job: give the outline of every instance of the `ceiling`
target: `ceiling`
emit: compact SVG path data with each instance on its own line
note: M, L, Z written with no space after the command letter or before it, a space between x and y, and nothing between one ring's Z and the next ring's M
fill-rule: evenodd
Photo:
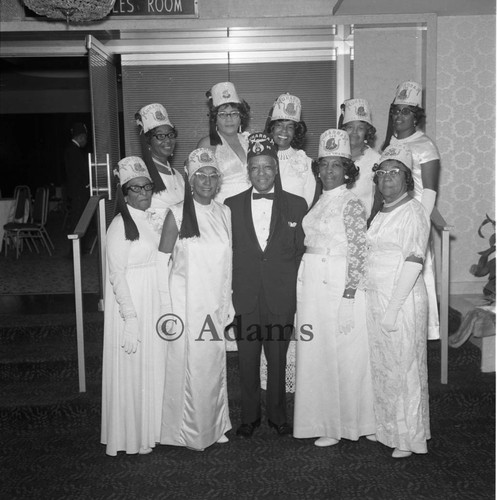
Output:
M496 11L496 0L337 0L334 10L334 15L375 15L382 14L389 15L412 14L434 13L440 16L484 15L495 15Z
M86 88L88 79L88 61L86 57L22 57L0 59L0 91L13 90L45 89ZM335 15L343 16L356 15L389 15L435 13L440 16L479 15L494 15L496 10L496 0L331 0L335 4L334 11ZM81 32L65 31L49 32L0 33L0 41L11 41L20 40L38 42L42 40L80 40L82 45L84 37ZM99 31L94 33L90 31L88 33L97 35L98 39L102 41L120 38L119 31Z

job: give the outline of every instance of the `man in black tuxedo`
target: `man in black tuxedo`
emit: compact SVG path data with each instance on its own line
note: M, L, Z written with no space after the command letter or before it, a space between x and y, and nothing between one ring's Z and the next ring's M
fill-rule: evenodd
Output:
M301 258L305 250L302 220L307 210L307 205L304 199L282 190L278 170L277 149L272 139L261 132L250 136L247 156L249 177L253 188L225 200L225 204L231 209L233 241L233 302L237 317L234 324L239 354L242 412L242 423L236 434L249 438L260 424L261 416L260 360L262 347L267 360L267 390L266 401L268 424L281 435L292 434L292 427L287 423L285 381L286 355L290 338L293 332L293 324L296 305L296 285L297 273Z

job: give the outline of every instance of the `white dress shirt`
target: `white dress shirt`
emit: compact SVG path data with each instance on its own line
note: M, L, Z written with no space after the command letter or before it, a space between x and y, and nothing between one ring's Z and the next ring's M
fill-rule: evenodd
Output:
M252 196L251 202L252 218L256 235L261 249L264 251L267 245L267 241L269 236L271 217L272 212L273 200L261 198L263 199L254 200ZM257 192L257 190L253 189L252 194ZM269 193L274 193L274 188Z

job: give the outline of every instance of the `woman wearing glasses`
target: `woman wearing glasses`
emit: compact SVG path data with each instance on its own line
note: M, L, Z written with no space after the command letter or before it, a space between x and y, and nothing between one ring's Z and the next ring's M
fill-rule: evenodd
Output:
M423 205L429 221L436 200L440 168L440 156L437 148L433 141L424 134L419 128L423 126L425 114L422 104L422 86L414 81L406 81L397 87L395 99L390 107L389 123L383 150L389 145L404 144L411 150L413 160L412 173L414 182L413 197ZM429 318L428 339L439 339L439 321L437 299L435 284L433 254L432 250L429 245L423 269L423 275L429 298Z
M199 148L190 153L186 167L187 178L184 202L172 206L166 217L159 247L160 273L158 277L162 315L158 325L158 333L168 341L161 439L162 444L186 447L200 451L215 443L225 443L229 439L224 435L231 427L229 416L226 377L226 362L224 328L234 319L231 298L232 255L231 246L231 214L228 207L213 200L222 179L213 148Z
M344 130L329 129L320 136L318 167L319 175L323 185L323 192L317 202L303 220L306 250L299 268L297 287L297 340L294 436L298 438L318 438L314 444L320 448L338 444L341 439L358 440L360 436L374 434L375 426L368 340L366 325L365 296L362 286L366 253L366 220L364 206L350 189L359 173L351 158L348 134Z
M152 208L165 209L183 200L184 182L182 175L170 165L170 159L173 155L176 143L177 132L169 118L164 105L154 103L143 107L136 113L135 118L140 130L140 137L142 148L142 155L154 183L154 192L152 198Z
M105 289L104 343L103 358L102 391L101 442L106 445L106 453L114 457L120 450L129 454L150 453L160 439L160 433L165 366L165 344L156 333L155 325L160 311L159 291L156 266L161 227L149 213L154 185L144 162L138 157L126 157L119 162L117 196L118 213L110 225L107 234L107 281Z
M223 204L225 199L248 189L251 185L248 179L246 167L246 157L248 145L248 132L244 132L250 120L250 107L244 100L239 98L234 85L230 82L220 82L213 86L207 93L209 109L209 135L200 140L197 147L216 146L216 157L222 176L222 184L215 200Z
M414 187L411 152L404 144L387 146L380 159L380 165L375 166L375 181L384 201L381 211L377 213L367 233L368 255L366 266L367 318L370 347L376 421L376 437L368 437L394 449L392 456L397 459L407 457L414 453L427 453L427 441L430 437L427 370L427 346L426 342L428 305L425 284L421 273L429 235L429 225L423 205L408 194Z

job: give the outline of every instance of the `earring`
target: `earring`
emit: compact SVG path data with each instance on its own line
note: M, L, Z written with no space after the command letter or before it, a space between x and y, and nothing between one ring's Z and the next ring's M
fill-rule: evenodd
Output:
M346 175L343 177L347 180L350 178L348 177L350 176Z
M238 133L242 133L242 128L241 123L238 130Z

